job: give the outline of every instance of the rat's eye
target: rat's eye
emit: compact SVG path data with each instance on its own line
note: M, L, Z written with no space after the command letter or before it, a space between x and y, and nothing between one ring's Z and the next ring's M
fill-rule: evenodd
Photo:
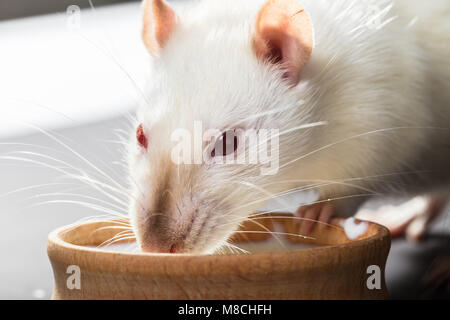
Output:
M231 154L236 152L238 148L238 138L234 130L229 130L225 132L215 141L214 149L211 152L211 157L216 157L227 156Z
M142 124L140 124L137 129L136 136L138 142L140 146L146 149L147 149L148 145L148 141L146 136L144 132Z

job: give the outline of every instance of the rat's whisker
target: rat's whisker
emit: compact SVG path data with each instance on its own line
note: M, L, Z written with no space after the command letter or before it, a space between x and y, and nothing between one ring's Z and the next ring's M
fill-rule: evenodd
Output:
M132 231L131 227L119 226L107 226L103 227L97 228L90 233L88 237L92 236L95 233L106 230L117 230Z
M230 215L228 216L233 217L236 219L232 219L225 223L220 225L226 226L231 224L235 224L238 220L239 221L243 220L243 222L254 222L254 220L270 219L274 218L275 219L287 219L313 222L324 225L337 228L338 229L342 229L338 226L337 226L314 219L299 217L285 215L287 216L266 216L269 214L275 214L279 213L278 210L269 210L267 211L254 213L249 215L245 217L244 218L238 215Z
M249 222L255 224L261 228L268 232L270 232L272 231L261 223L257 221L250 219L246 219L242 217L239 218L241 219L237 219L234 221L233 222L241 220L243 220L242 223L245 222ZM274 235L274 237L279 243L282 247L285 247L282 240L276 235ZM232 224L232 222L229 223L221 224L221 226L226 226L230 224Z
M122 146L126 146L127 144L127 142L118 140L104 139L98 139L97 141L106 143L115 144Z
M321 180L311 179L289 179L272 182L262 184L262 186L267 186L277 184L291 183L316 181L319 182L330 182L337 183L353 181L362 181L375 179L393 176L400 175L410 175L422 173L428 173L433 172L430 170L416 170L412 171L397 172L389 173L374 175L358 177L354 177L342 179ZM350 186L356 187L359 185L351 185ZM369 191L371 190L366 190Z
M25 191L48 187L53 186L73 185L76 185L73 183L64 183L60 182L62 183L52 183L40 184L32 186L25 187L21 188L11 191L5 193L0 195L0 198L5 197L6 197L13 194L18 193Z
M44 205L51 204L74 204L91 209L109 214L113 216L126 217L126 214L121 213L116 211L109 208L105 208L105 207L87 202L71 200L47 200L49 201L45 201L41 202L28 206L28 208L32 208Z
M20 154L34 156L45 159L50 160L63 165L83 175L87 176L87 174L81 169L74 166L67 162L48 155L43 154L34 152L26 151L14 151L7 154ZM120 189L116 188L114 189L118 190ZM123 190L120 192L123 193Z
M97 232L99 231L112 229L125 230L132 230L132 227L130 226L106 226L104 227L100 227L94 230L93 232Z
M128 190L127 190L113 179L107 174L96 166L90 161L88 160L83 156L68 145L60 140L56 136L51 134L47 131L31 124L27 124L31 127L40 132L51 139L52 140L56 142L69 151L85 163L90 167L107 179L112 183L119 189L128 194Z
M95 216L91 216L82 218L77 221L77 225L78 224L93 222L106 222L112 225L116 225L121 226L128 227L132 228L133 227L130 223L128 217L120 217L108 215L99 215ZM103 220L107 218L107 221Z
M243 230L239 230L234 233L253 234L266 234L275 235L273 234L287 236L297 237L305 239L316 240L316 238L299 234L289 233L283 232L269 231L271 232L263 231L252 231L248 230L242 231Z
M0 145L7 146L13 146L28 147L37 148L46 150L51 151L57 153L63 154L63 152L62 152L50 147L36 144L25 143L11 142L0 142Z
M261 219L284 219L297 220L314 222L320 224L340 230L344 229L343 228L342 226L335 225L314 219L305 218L293 216L262 216L271 213L275 213L273 212L268 211L266 212L261 212L249 216L250 219L260 220Z
M360 197L378 196L380 194L365 193L367 194L356 194L338 197L335 197L322 200L318 200L307 204L308 205L312 205L316 204L329 202L337 200L350 199Z
M268 196L269 196L270 199L275 199L276 201L280 201L279 200L274 194L269 192L263 188L256 185L247 181L241 181L237 183L239 183L243 185L245 185L254 189ZM286 203L281 201L279 203L282 205L286 205L290 206Z
M257 148L262 145L273 139L275 137L279 137L285 134L290 133L301 130L306 129L312 128L320 126L324 126L328 125L328 121L318 121L320 122L309 123L300 125L296 127L290 128L278 133L277 135L273 136L271 136L265 140L259 141L258 142Z
M136 238L135 236L129 235L124 235L121 237L119 237L115 239L109 239L103 242L97 246L97 248L106 247L108 247L114 244L115 243L120 242L126 240L135 240Z
M117 233L111 238L109 239L116 239L123 236L129 236L135 234L131 231L133 230L126 229L128 230L124 230Z
M314 184L303 187L292 188L285 191L280 192L279 194L273 195L273 194L266 197L262 197L256 200L250 201L245 203L245 204L235 207L234 207L232 211L230 211L231 213L236 211L250 206L256 204L268 201L274 199L278 198L299 192L317 188L318 184ZM289 208L292 207L286 204L282 204L284 208Z
M65 119L70 121L73 123L77 122L72 118L63 113L58 111L56 107L49 106L49 105L38 102L25 99L17 97L7 97L6 100L9 100L14 102L12 103L17 103L18 102L22 104L24 103L27 104L32 105L39 108L44 109L60 116Z
M251 185L247 182L239 182L237 183L245 184L249 186L253 185L253 187L260 191L264 190L264 194L268 195L268 196L247 203L241 206L235 207L231 212L247 207L254 204L283 197L292 194L318 188L335 184L349 186L359 190L364 191L376 196L381 196L382 194L368 188L362 187L358 185L344 182L340 181L328 180L316 180L315 181L322 181L323 183L312 184L300 187L295 187L281 192L277 194L271 194L266 191L261 187L257 187L251 183ZM281 203L285 208L290 208L291 206ZM275 183L269 183L261 185L264 186L273 184ZM315 180L305 180L305 182L314 181ZM296 181L301 181L300 179Z
M121 191L111 186L88 177L84 172L83 175L74 174L62 168L54 166L50 164L32 159L20 157L10 156L0 156L0 159L9 160L13 160L27 162L37 164L54 170L58 172L63 173L65 177L70 177L79 181L87 183L89 186L93 187L111 199L117 201L118 203L125 204L125 202L105 191L103 188L109 189L110 191L114 191L123 195L125 195Z
M229 242L226 242L224 245L224 246L238 251L238 253L250 254L250 252L246 250L241 248L236 245Z
M100 247L105 246L109 244L111 244L111 242L117 240L119 241L125 238L126 237L130 237L135 236L129 230L126 230L119 232L110 238L104 241L97 246L97 248ZM90 235L91 235L95 232L93 230Z
M327 186L334 184L344 185L348 186L365 191L370 192L374 195L380 196L384 194L382 194L373 190L359 186L359 185L348 183L344 181L353 181L373 179L391 176L396 175L404 175L421 173L425 173L431 172L428 170L417 170L413 171L398 172L376 175L361 177L350 178L341 180L316 180L306 179L284 180L262 184L261 186L268 186L276 184L290 183L301 182L309 182L314 181L323 183L312 184L301 187L292 188L282 192L274 196L275 197L280 197L292 194L297 192L301 192L313 189L320 187ZM234 211L248 206L254 204L273 199L272 195L271 197L262 198L245 204L245 205L236 207ZM284 208L288 208L291 206L287 206Z
M78 35L93 46L111 60L120 70L127 78L145 102L147 106L151 106L145 94L142 89L138 86L137 82L119 61L115 54L110 50L104 48L87 37L80 32L78 32ZM95 7L92 2L92 0L88 0L90 6L93 12L96 13ZM109 39L109 37L104 33L105 38Z
M292 104L290 105L277 108L271 109L268 111L264 111L250 116L238 121L239 122L234 123L234 126L237 126L250 120L254 120L262 117L279 113L284 112L290 109L296 108L305 103L301 101L297 104Z
M28 199L33 199L47 197L61 196L76 197L83 199L91 200L99 202L100 204L107 205L114 209L124 213L125 214L127 214L127 207L124 206L122 207L100 199L93 197L80 194L68 193L59 193L58 192L54 193L38 194L36 195L31 197Z
M359 138L367 136L378 133L382 133L394 131L399 130L405 130L418 129L422 130L426 129L441 130L450 130L449 128L431 127L423 127L405 126L403 127L396 127L380 129L370 131L359 134L354 135L337 141L316 149L301 156L295 159L289 161L279 167L279 171L280 170L289 165L300 160L319 152L330 148L339 144Z
M120 190L118 190L102 182L93 179L86 176L73 175L69 175L69 176L78 180L83 181L87 183L95 189L99 191L105 195L109 198L116 201L118 203L126 205L128 203L120 199L105 191L104 189L107 189L116 193L127 197L132 198L130 195L130 197L126 194L121 193ZM138 199L133 199L136 200Z

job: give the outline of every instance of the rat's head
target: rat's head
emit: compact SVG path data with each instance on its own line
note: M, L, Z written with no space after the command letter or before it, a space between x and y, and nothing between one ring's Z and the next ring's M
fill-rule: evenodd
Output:
M204 1L191 11L179 16L162 0L144 1L144 41L152 57L152 73L145 93L146 99L138 114L130 151L130 167L131 183L134 188L131 218L139 244L144 251L204 253L212 252L223 244L250 212L263 204L262 199L269 197L265 190L272 190L267 184L277 187L276 179L287 179L283 169L278 172L278 155L292 150L284 150L282 146L290 143L291 136L280 133L309 121L308 117L301 117L298 112L299 96L298 84L300 72L311 54L313 40L311 24L307 15L295 0L272 0L264 4L261 0L227 3L223 1ZM263 158L261 149L264 145L267 149Z

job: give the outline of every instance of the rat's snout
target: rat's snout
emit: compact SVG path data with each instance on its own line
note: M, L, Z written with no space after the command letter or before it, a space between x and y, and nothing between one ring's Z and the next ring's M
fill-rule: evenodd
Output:
M184 245L182 239L178 239L178 237L174 237L170 236L170 231L165 234L158 234L159 232L155 231L157 232L153 232L152 236L148 236L144 237L141 241L141 248L143 252L162 253L179 253Z
M178 253L182 252L185 247L185 239L187 236L187 232L182 232L171 230L170 226L163 226L155 224L151 224L146 226L147 230L143 232L140 241L140 245L143 252L162 253Z
M181 201L167 205L161 210L153 210L143 213L139 223L137 235L141 248L144 252L165 253L179 253L191 251L196 242L198 235L196 224L198 210L195 208L194 203L190 197L186 197Z

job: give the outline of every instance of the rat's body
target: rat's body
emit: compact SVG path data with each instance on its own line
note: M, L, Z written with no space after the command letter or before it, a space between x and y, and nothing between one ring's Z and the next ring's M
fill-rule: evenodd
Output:
M133 140L130 167L136 198L131 210L131 217L139 243L144 251L211 252L221 245L246 217L272 195L312 185L318 189L322 200L335 198L324 207L323 202L300 211L305 218L328 220L330 215L351 215L370 194L401 190L412 194L429 193L448 188L450 180L450 34L450 4L444 0L424 4L420 1L283 0L203 1L178 17L163 1L144 2L144 41L154 57L152 76L146 93L147 101L138 114L138 124L142 124L138 137L140 146ZM237 127L245 129L279 129L279 171L274 175L261 175L261 165L175 164L170 157L175 143L171 141L172 132L182 128L193 132L194 121L201 121L204 128L225 131ZM321 123L327 125L303 127L310 123ZM391 4L395 4L391 10L383 11ZM312 23L314 38L309 36Z

